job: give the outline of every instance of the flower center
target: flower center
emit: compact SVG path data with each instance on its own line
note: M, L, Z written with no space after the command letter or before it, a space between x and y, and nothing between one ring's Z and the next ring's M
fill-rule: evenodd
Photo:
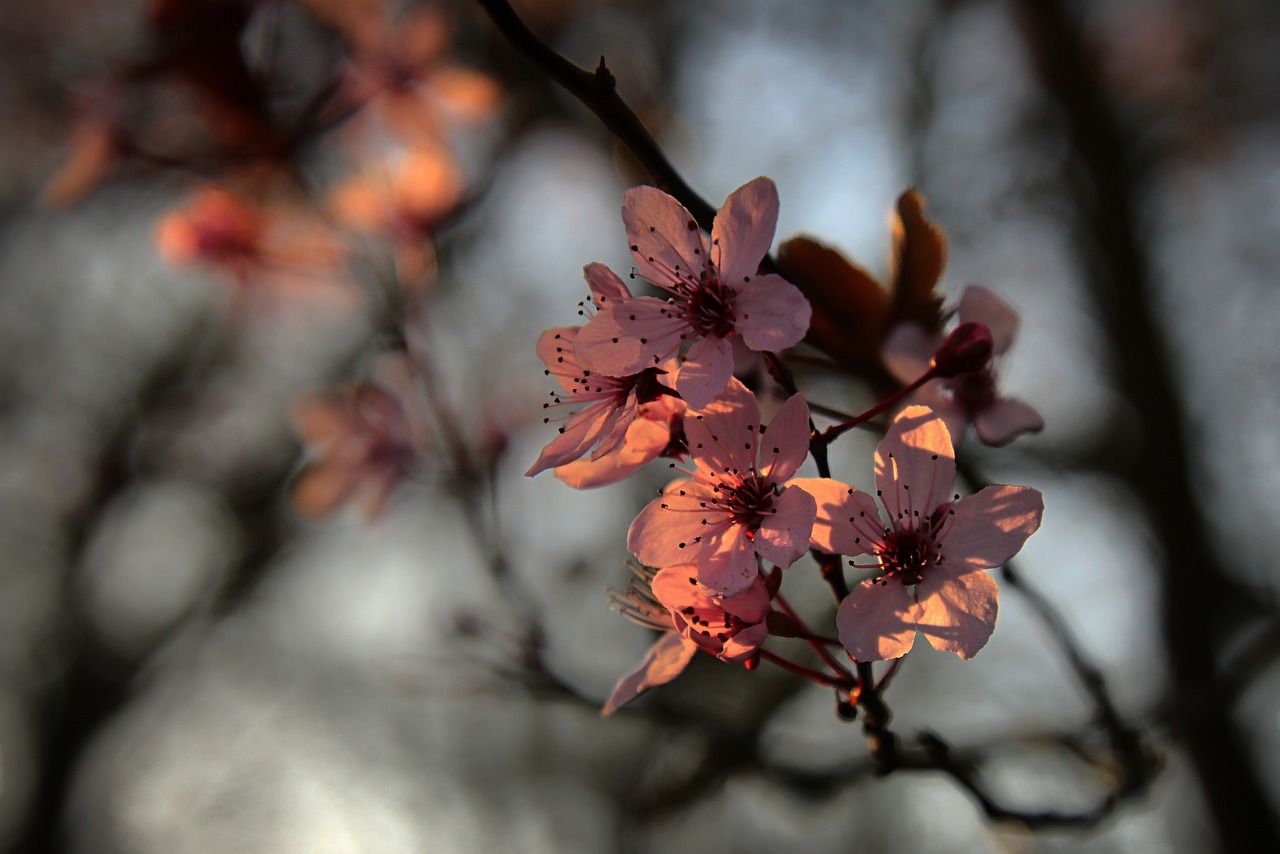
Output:
M708 598L706 602L701 602L697 605L689 605L680 609L679 614L691 629L709 640L714 639L722 643L734 637L744 629L749 628L752 624L718 607Z
M721 482L722 503L734 522L745 526L750 532L754 532L767 516L777 511L773 508L774 492L773 483L759 475L748 475L737 486Z
M883 586L895 580L905 585L913 585L921 582L928 568L943 563L943 556L938 547L937 527L927 522L923 528L904 528L886 531L885 541L875 550L885 574L874 580Z
M691 291L685 309L686 320L692 328L705 337L725 338L734 331L732 307L734 293L722 284L714 274Z

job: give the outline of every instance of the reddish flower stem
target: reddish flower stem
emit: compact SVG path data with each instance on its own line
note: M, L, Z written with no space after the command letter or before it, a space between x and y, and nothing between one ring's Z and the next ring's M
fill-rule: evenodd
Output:
M891 660L875 686L877 692L882 692L887 689L891 681L900 668L900 666L904 659L900 657L896 659Z
M784 658L766 649L762 648L758 650L761 657L788 671L824 686L842 689L848 689L853 678L851 674L845 678L833 676L808 668Z
M923 384L934 378L936 374L936 368L932 367L911 384L900 389L864 412L845 421L827 428L821 435L823 440L828 444L840 435L880 414L909 394L920 388Z
M809 628L802 618L780 593L774 595L774 600L785 614L792 619L801 630L801 635L821 659L831 668L834 673L847 679L853 679L853 674L837 660L832 655L814 633Z

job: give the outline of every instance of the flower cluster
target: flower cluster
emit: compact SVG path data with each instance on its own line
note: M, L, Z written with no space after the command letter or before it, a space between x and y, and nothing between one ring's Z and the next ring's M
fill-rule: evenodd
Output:
M538 354L559 386L545 406L559 430L527 474L551 470L574 487L594 486L618 480L662 456L686 476L668 483L631 523L626 546L639 562L630 591L611 597L625 616L662 634L637 668L622 678L604 707L605 714L678 675L698 650L753 668L762 658L837 690L845 703L857 702L859 680L850 664L901 658L921 633L932 647L969 659L986 644L996 621L997 589L990 572L1010 560L1040 524L1044 502L1030 486L988 486L964 498L956 490L955 447L971 422L984 442L998 445L1044 426L1032 408L998 393L992 360L1011 345L1017 315L989 290L971 287L961 301L957 328L943 338L941 300L929 290L918 295L919 315L936 323L930 330L904 321L884 336L882 359L902 384L866 411L819 431L811 412L831 413L831 407L813 407L796 388L784 351L801 343L809 329L812 308L804 295L766 262L779 209L774 182L762 176L733 192L717 214L708 236L683 206L656 188L628 190L621 210L637 272L665 296L634 295L618 276L599 263L584 268L591 295L583 304L584 325L548 329L538 341ZM851 588L838 563L827 580L839 599L833 639L811 629L779 593L782 574L811 551L828 572L841 555L863 576ZM830 477L825 448L854 426L877 423L885 430L874 461L875 497ZM802 637L826 665L821 671L783 657L765 646L771 636ZM760 377L752 352L763 354L776 388ZM933 254L940 257L941 231L928 225ZM812 455L820 477L796 477ZM915 195L907 211L923 224L922 203ZM763 420L761 400L771 400L772 417ZM848 663L831 655L830 647L844 648ZM886 424L874 419L897 409Z

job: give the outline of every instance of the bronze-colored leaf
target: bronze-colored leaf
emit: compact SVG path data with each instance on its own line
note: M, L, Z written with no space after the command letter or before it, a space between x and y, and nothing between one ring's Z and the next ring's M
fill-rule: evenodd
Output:
M890 325L909 320L934 333L941 331L943 296L936 289L946 262L947 240L945 232L925 215L925 200L918 190L910 188L898 198L897 215L893 224L893 242L892 305L890 313Z
M810 302L813 314L807 341L836 361L858 373L878 370L880 348L887 330L889 294L869 273L853 264L835 250L807 237L795 237L782 244L776 257L779 273L797 286Z

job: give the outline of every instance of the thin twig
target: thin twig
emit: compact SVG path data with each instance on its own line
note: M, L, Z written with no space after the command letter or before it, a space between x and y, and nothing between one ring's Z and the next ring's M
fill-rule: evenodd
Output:
M654 179L658 187L680 201L703 229L710 231L716 210L689 186L671 164L656 141L631 109L616 92L616 82L603 57L593 73L570 62L534 35L505 0L476 0L511 44L589 108L616 137L623 142Z

